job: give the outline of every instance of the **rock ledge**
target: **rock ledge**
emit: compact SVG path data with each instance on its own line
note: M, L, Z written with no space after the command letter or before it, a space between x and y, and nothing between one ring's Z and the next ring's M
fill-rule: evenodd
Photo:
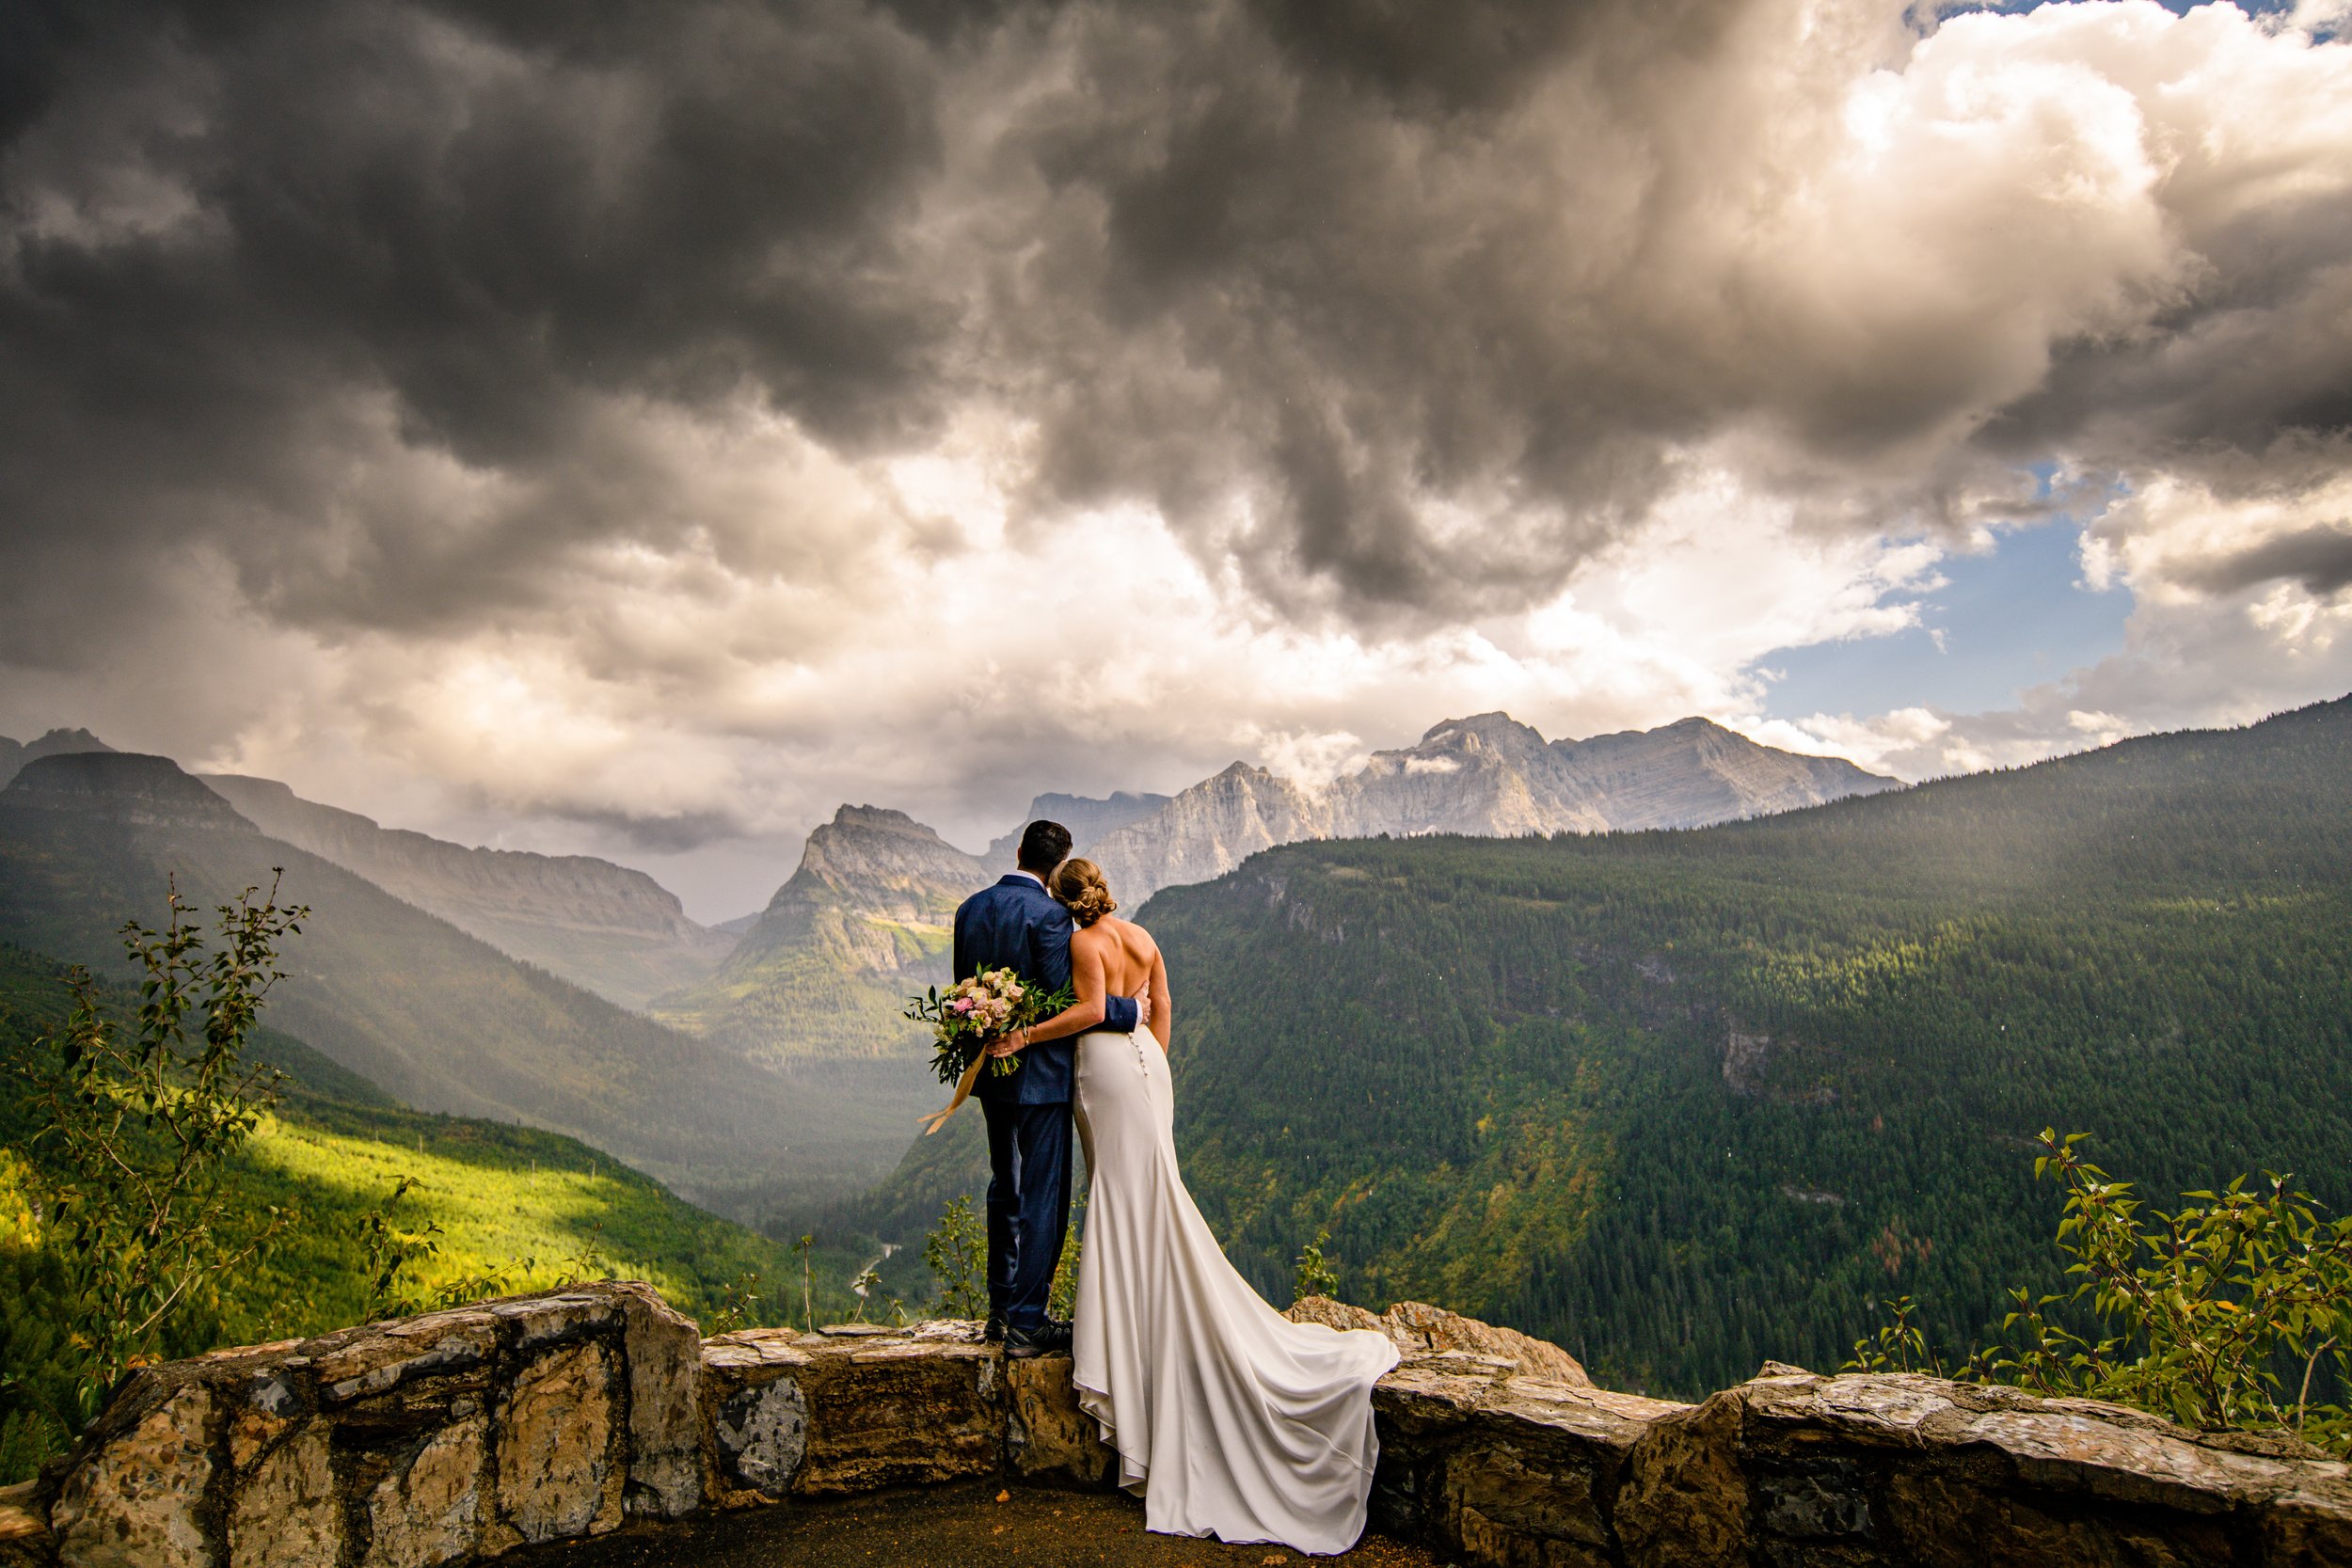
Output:
M212 1355L135 1372L76 1449L36 1487L0 1490L0 1564L9 1568L429 1568L711 1509L793 1506L794 1499L985 1477L1064 1487L1107 1487L1113 1458L1077 1406L1063 1356L1010 1363L968 1323L749 1330L707 1340L644 1284L597 1284ZM1559 1348L1412 1303L1382 1315L1310 1301L1296 1316L1397 1336L1408 1354L1374 1395L1382 1448L1373 1501L1380 1528L1494 1568L1670 1568L2151 1565L2272 1568L2352 1562L2352 1472L2282 1444L2201 1438L2137 1410L1909 1376L1821 1376L1780 1365L1694 1407L1597 1389Z

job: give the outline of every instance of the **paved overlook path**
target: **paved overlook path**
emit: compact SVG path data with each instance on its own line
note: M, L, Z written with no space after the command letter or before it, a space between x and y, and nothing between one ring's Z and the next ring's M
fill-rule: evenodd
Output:
M1329 1562L1355 1568L1437 1568L1447 1560L1374 1534L1339 1558L1312 1558L1277 1545L1235 1545L1146 1532L1141 1504L1122 1496L1002 1487L990 1483L905 1490L705 1516L691 1523L514 1552L501 1560L511 1568L1254 1568Z

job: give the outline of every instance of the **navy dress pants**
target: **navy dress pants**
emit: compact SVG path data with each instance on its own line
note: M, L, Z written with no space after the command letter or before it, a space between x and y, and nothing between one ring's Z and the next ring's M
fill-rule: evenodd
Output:
M1045 1322L1052 1283L1061 1252L1069 1214L1073 1161L1073 1104L1023 1104L990 1100L981 1101L988 1132L992 1173L987 1196L989 1288L991 1310L1012 1327L1034 1333Z

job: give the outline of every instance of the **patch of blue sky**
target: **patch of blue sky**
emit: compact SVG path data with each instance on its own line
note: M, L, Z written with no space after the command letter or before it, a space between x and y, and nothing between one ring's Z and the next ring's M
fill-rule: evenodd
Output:
M2050 4L2079 3L2079 0L1981 0L1981 3L1946 6L1942 8L1947 13L1963 8L2003 11L2030 11ZM2298 0L2233 0L2238 8L2251 15L2292 12ZM2167 9L2182 14L2217 0L2156 0Z
M2254 16L2292 14L2297 8L2298 0L2157 0L2158 4L2178 15L2212 3L2234 3L2239 9ZM1947 0L1933 8L1944 16L1965 10L2025 12L2042 8L2047 5L2085 3L2085 0ZM2306 22L2316 40L2333 40L2345 37L2341 22L2312 17ZM1923 30L1932 24L1922 16L1925 6L1914 8L1915 25Z
M2082 585L2078 524L2065 516L2003 533L1989 554L1947 556L1940 567L1946 585L1921 596L1920 623L1897 633L1780 650L1756 662L1767 681L1765 717L1797 720L1818 713L1872 715L1904 707L1928 706L1954 713L1977 713L2012 705L2018 691L2059 677L2120 649L2134 598L2122 585L2097 592Z

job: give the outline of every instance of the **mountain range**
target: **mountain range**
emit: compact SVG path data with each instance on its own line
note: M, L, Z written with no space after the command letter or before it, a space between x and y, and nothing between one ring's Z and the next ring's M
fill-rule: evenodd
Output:
M1763 746L1701 718L1652 729L1555 742L1501 712L1438 723L1413 747L1375 752L1360 769L1318 786L1240 763L1122 822L1107 815L1070 823L1082 852L1101 864L1115 894L1135 908L1162 887L1209 880L1262 849L1303 840L1450 833L1500 836L1698 827L1898 788L1899 783L1836 758L1802 755ZM1050 815L1048 806L1092 807L1108 804L1051 796L1035 802L1031 816Z
M0 786L5 786L26 763L47 755L110 751L114 750L87 730L56 728L29 742L21 742L0 736Z
M302 884L334 885L368 931L401 929L421 971L404 976L356 949L310 992L313 1043L420 1108L511 1117L598 1141L706 1193L757 1190L768 1179L752 1150L792 1149L791 1190L871 1178L898 1157L910 1121L940 1094L926 1068L925 1032L899 1016L907 996L948 978L949 919L962 896L1009 867L1019 826L977 858L893 809L849 805L808 836L800 864L757 916L704 927L649 876L602 860L462 847L300 797L281 782L235 774L190 775L155 758L48 770L1 800L17 821L87 786L89 818L193 840L140 847L150 868L182 857L209 864L231 843L245 880L258 879L262 863L298 864ZM1051 816L1073 829L1079 848L1102 860L1130 911L1162 886L1216 877L1257 850L1308 837L1459 832L1508 835L1718 821L1894 785L1839 761L1777 752L1700 720L1637 734L1556 743L1498 713L1435 725L1414 747L1376 753L1360 769L1318 787L1239 764L1178 794L1040 795L1024 819ZM531 1041L532 1022L510 1017L478 1064L418 1016L401 1003L425 974L464 972L491 992L515 983L494 957L522 961L528 988L565 982L650 1018L637 1064L608 1060L621 1014L554 1023L555 1037ZM701 1128L684 1114L632 1126L617 1085L678 1073L750 1086ZM106 749L88 732L57 730L28 745L0 747L0 767ZM104 950L91 936L143 908L125 882L69 958ZM794 1084L792 1104L764 1115L783 1073ZM440 922L482 944L458 957ZM299 862L252 847L257 836L301 853ZM61 903L29 921L65 917Z
M1702 720L1581 742L1552 742L1503 714L1486 714L1435 725L1415 747L1375 753L1362 769L1315 787L1240 764L1172 796L1121 792L1104 800L1056 793L1037 797L1023 821L1050 816L1072 830L1077 851L1099 860L1124 907L1135 911L1160 887L1217 877L1259 850L1304 839L1444 832L1508 836L1628 828L1691 827L1897 787L1843 761L1775 752ZM802 863L714 974L653 999L650 1011L666 1022L727 1042L756 1059L855 1069L864 1095L910 1117L941 1093L923 1069L925 1032L898 1016L907 995L948 980L953 909L973 890L1011 868L1020 825L974 858L898 811L849 805L809 836Z
M303 800L279 782L231 774L202 774L198 776L266 834L335 863L516 958L540 966L624 1007L643 1010L651 996L707 976L736 945L737 936L703 927L686 916L676 896L646 874L601 859L464 847L406 830L387 830L364 816Z

